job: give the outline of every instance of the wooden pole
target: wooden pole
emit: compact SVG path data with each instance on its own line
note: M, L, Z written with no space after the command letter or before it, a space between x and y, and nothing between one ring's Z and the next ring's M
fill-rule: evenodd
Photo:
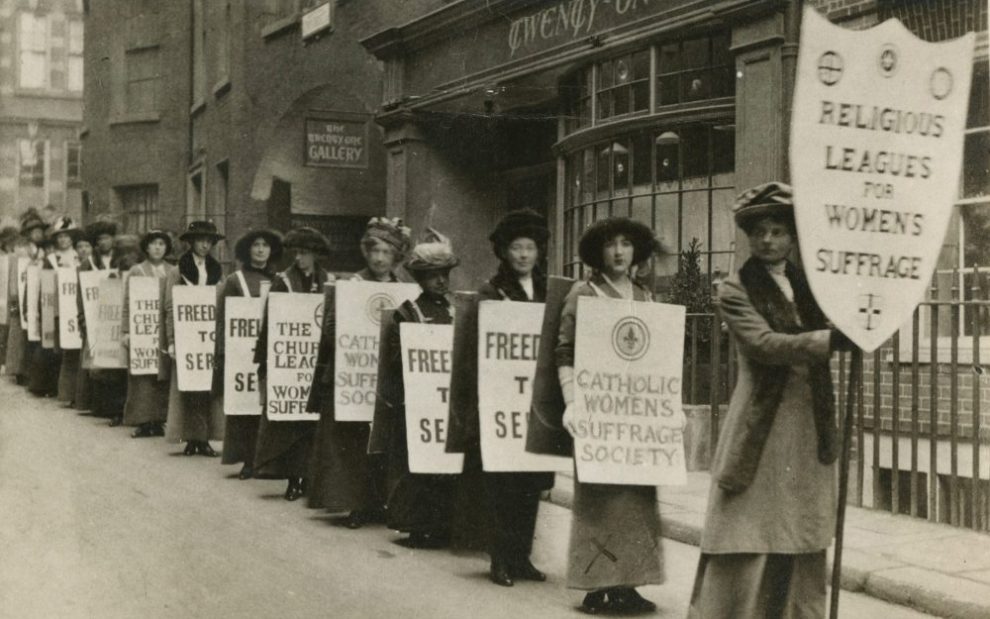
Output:
M858 384L862 374L862 351L857 347L852 351L850 364L844 420L842 428L842 446L839 460L840 472L834 554L833 559L829 618L838 619L839 592L841 588L841 567L846 506L847 502L852 429ZM874 410L874 423L879 423Z

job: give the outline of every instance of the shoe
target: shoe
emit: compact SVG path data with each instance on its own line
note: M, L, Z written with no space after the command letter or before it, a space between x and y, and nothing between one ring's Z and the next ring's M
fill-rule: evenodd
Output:
M132 438L143 438L155 436L154 435L153 429L151 424L141 424L138 428L133 431L131 435Z
M610 604L614 610L618 612L635 614L656 612L656 604L644 598L634 588L618 588L609 593L609 598Z
M184 456L191 456L196 455L197 451L198 451L196 441L187 441L186 446L183 452Z
M109 427L117 427L121 425L122 423L122 416L116 416L112 417L109 423Z
M492 582L498 585L506 587L512 587L514 583L510 574L508 563L501 559L493 559L491 563L490 574L490 578Z
M165 436L165 428L162 422L152 424L152 436L156 436L161 437Z
M303 496L302 482L301 479L294 478L289 480L287 488L284 497L286 501L294 501Z
M578 609L581 613L592 615L600 614L611 609L606 601L606 591L595 591L587 594Z
M250 479L253 475L253 470L251 466L245 463L242 468L237 477L241 480L245 480Z
M213 449L207 441L200 441L198 448L198 454L204 456L213 458L221 455Z
M535 567L527 557L516 562L513 566L512 573L517 579L541 582L546 581L546 575Z
M359 529L364 525L365 519L362 513L358 510L353 510L348 516L344 522L344 526L352 530Z

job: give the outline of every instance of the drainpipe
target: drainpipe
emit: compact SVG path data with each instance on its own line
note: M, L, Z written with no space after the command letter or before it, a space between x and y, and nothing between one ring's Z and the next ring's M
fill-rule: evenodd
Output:
M781 49L782 77L783 77L782 102L784 123L783 128L783 147L786 154L782 159L781 179L790 183L790 173L789 150L791 126L792 110L801 24L804 0L788 0L784 13L784 42Z

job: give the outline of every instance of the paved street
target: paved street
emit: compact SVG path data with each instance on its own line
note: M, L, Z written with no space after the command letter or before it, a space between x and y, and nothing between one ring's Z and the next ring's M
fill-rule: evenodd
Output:
M217 461L176 455L182 450L159 439L132 440L126 428L109 429L104 421L61 408L55 401L35 399L3 378L0 387L0 618L268 617L579 617L573 609L581 596L562 587L569 511L551 504L542 504L534 562L551 572L549 584L521 584L510 590L489 584L485 555L412 550L393 543L398 536L379 527L352 531L334 525L328 516L282 500L282 481L236 481L237 467L221 467ZM660 617L684 617L697 557L697 548L665 541L668 584L642 590L661 607ZM859 595L843 593L843 617L912 618L924 615Z

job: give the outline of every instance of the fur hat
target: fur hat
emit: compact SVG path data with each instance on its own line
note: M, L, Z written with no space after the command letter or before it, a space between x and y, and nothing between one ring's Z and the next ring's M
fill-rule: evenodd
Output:
M84 231L86 237L90 240L91 244L95 245L99 237L106 235L113 237L117 236L117 227L116 223L108 221L95 221L86 226Z
M649 227L642 223L625 217L610 217L595 222L586 229L580 240L578 249L581 260L586 264L594 269L599 270L604 267L602 251L608 241L618 235L623 235L632 242L634 249L632 264L638 264L650 258L658 247L652 231Z
M67 216L63 216L57 218L49 227L45 236L53 240L60 234L68 234L72 240L73 246L76 241L83 233L72 218Z
M773 181L756 186L740 194L737 198L733 208L736 225L748 233L753 225L762 217L771 216L781 217L790 222L793 229L793 195L791 186L781 182Z
M411 229L405 226L401 218L372 217L369 221L361 241L362 248L367 243L377 240L392 246L400 257L405 255L409 248L411 236Z
M139 245L142 253L147 255L150 242L157 239L163 240L166 246L165 256L171 253L173 245L171 236L165 231L160 229L153 229L144 234L141 238Z
M516 238L529 238L542 247L549 240L550 233L546 218L531 209L519 209L507 213L498 223L488 239L492 242L494 253L501 258L500 252L509 246Z
M192 221L188 224L187 228L179 237L180 240L187 243L191 243L194 238L199 237L205 237L210 238L212 243L216 243L225 237L218 233L216 226L212 221L199 220L197 221Z
M284 248L289 249L304 250L313 252L319 255L327 256L330 252L330 247L329 242L325 236L317 230L311 227L299 227L288 232L284 241Z
M429 227L425 242L418 243L411 251L405 262L405 268L413 275L440 270L448 271L459 265L459 259L455 256L449 239L434 229Z
M244 264L250 264L251 260L250 255L250 250L252 245L258 238L262 238L268 243L271 248L271 253L269 259L270 264L278 260L283 255L283 236L278 232L271 229L251 229L240 238L235 243L234 253L237 260Z

